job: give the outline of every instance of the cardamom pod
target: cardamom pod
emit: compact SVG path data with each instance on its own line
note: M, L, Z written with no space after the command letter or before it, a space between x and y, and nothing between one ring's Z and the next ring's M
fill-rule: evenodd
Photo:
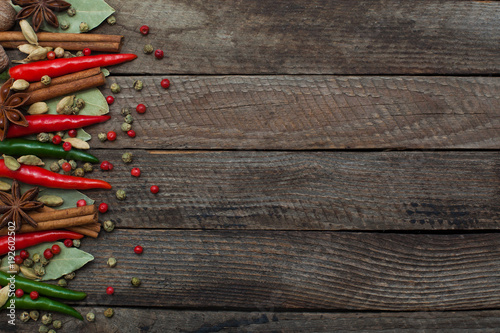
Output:
M32 280L39 280L39 278L35 273L34 269L22 266L20 266L20 271L24 276L25 277Z
M18 46L18 50L23 53L28 54L29 54L35 50L39 48L40 48L40 46L36 46L31 44L23 44Z
M48 50L45 48L38 48L32 52L27 56L25 60L31 61L35 61L42 60L46 59L46 54L47 56Z
M15 171L19 169L21 165L20 164L14 157L3 154L2 157L3 155L5 165L7 168L13 171Z
M22 31L23 35L28 42L29 43L34 45L38 45L38 39L36 34L34 30L28 21L24 20L18 21Z
M52 207L56 207L60 206L64 203L64 199L55 195L44 195L38 198L37 199L37 200L43 203L47 206Z
M30 106L27 112L27 113L31 115L42 114L46 113L50 110L49 109L48 105L44 102L36 102Z
M56 107L56 112L60 114L63 114L64 112L64 108L68 106L69 107L73 106L75 95L70 95L72 96L67 96L60 100Z
M0 182L0 191L4 191L5 192L10 191L11 187L12 186L8 183L1 181Z
M22 91L28 89L30 85L29 82L23 79L16 79L10 88L10 89L18 91Z
M62 140L65 142L69 142L73 148L82 149L90 149L90 147L88 143L78 138L67 138Z
M0 307L2 307L8 301L9 297L9 290L10 286L8 285L0 289Z
M17 161L22 164L38 166L44 166L45 164L40 158L34 155L25 155L18 158Z

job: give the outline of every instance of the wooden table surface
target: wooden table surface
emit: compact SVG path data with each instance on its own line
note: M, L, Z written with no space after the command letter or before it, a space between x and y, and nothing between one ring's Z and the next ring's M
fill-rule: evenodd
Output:
M117 230L83 242L82 247L96 258L79 272L70 287L88 292L87 300L73 304L84 314L93 309L98 315L94 324L63 318L64 332L322 332L343 331L498 332L500 328L500 60L500 1L402 0L256 0L236 1L162 0L132 1L108 0L117 12L117 25L100 27L92 32L126 36L122 51L139 54L138 60L112 68L102 93L111 94L109 86L116 81L122 88L111 108L112 121L90 128L92 153L115 164L114 170L97 176L128 192L127 200L119 202L112 191L86 191L91 198L111 205L106 217L117 222ZM101 143L96 134L121 127L120 108L146 104L149 110L134 119L135 140L120 133L117 141ZM141 52L147 43L166 52L163 61ZM120 162L123 152L133 152L135 159L131 166ZM131 179L130 167L142 168L141 178ZM129 282L133 276L142 278L142 286L134 289ZM131 87L137 78L145 83L141 93ZM142 37L138 27L148 23L151 34ZM110 255L118 259L116 269L105 266ZM159 87L163 77L173 82L168 91ZM108 320L101 312L111 306L116 315ZM137 243L145 248L141 257L131 251ZM19 325L17 331L34 331L36 325ZM153 183L162 189L156 196L148 191ZM114 296L104 294L108 284L116 287Z

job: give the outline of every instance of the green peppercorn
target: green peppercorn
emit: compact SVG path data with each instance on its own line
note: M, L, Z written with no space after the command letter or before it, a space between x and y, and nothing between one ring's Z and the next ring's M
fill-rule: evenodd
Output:
M71 114L75 114L73 115L79 114L80 110L81 109L76 106L72 106L74 107L71 107Z
M129 114L124 117L124 121L129 124L133 123L134 119L132 115Z
M37 321L39 318L39 312L37 310L33 310L29 312L29 315L32 320Z
M75 279L73 278L77 275L76 274L75 272L71 272L71 273L64 275L64 279L66 280L70 280Z
M108 318L111 318L114 314L114 310L112 308L108 308L108 309L104 311L104 316Z
M70 58L74 57L72 53L68 51L65 51L63 57L64 58Z
M116 259L112 257L110 257L107 261L107 265L111 268L115 267L117 263Z
M23 264L24 266L29 268L32 267L33 267L34 263L32 259L28 258L26 259L24 259Z
M58 333L53 329L48 329L50 330L46 333Z
M74 176L81 177L83 177L85 174L85 172L83 168L76 168L74 172Z
M41 80L42 84L47 85L45 86L50 85L51 81L51 78L47 75L43 75L45 76L42 76Z
M143 82L140 80L135 80L133 84L133 88L137 91L141 91L143 88Z
M77 51L75 55L77 57L83 57L84 55L83 51Z
M89 31L89 27L87 23L85 22L81 22L80 27L79 25L80 32L84 32L84 33Z
M65 163L68 162L68 161L64 159L59 159L61 160L57 160L59 161L57 162L60 167Z
M34 271L36 275L41 276L45 275L45 269L41 263L35 263L33 267Z
M109 25L113 25L116 24L116 19L114 15L111 15L111 16L107 18L107 22Z
M43 315L41 319L42 324L46 325L50 325L52 322L52 314L50 313Z
M132 114L131 113L130 109L125 107L126 108L122 108L121 110L121 114L125 116L128 115Z
M61 138L65 136L63 135L67 134L63 131L59 131L55 133L57 134L55 135L59 135Z
M77 98L75 102L75 106L79 108L80 110L84 108L86 104L84 100L81 98Z
M26 322L29 321L30 317L28 312L26 311L25 311L20 315L20 319L22 322Z
M47 142L51 139L50 138L48 133L42 133L44 132L37 134L37 140L41 142Z
M39 328L38 332L41 333L48 333L49 329L46 325L41 325Z
M59 320L54 320L52 324L55 329L60 329L62 326L62 322Z
M122 122L121 129L123 132L127 132L132 128L131 124L124 122L123 124Z
M83 166L83 168L84 172L89 173L93 171L93 167L91 163L85 163Z
M95 314L93 312L89 312L88 314L87 312L86 318L89 322L93 322L95 319Z
M52 162L50 166L50 170L57 173L58 172L60 171L60 167L58 163L56 162Z
M77 162L75 160L71 160L68 162L71 166L72 170L75 170L77 167Z
M116 191L116 198L119 200L125 200L126 198L126 193L125 191L120 189Z
M146 54L151 54L154 50L153 46L150 44L146 44L143 49L143 52Z
M141 284L141 282L139 278L135 277L131 279L131 284L136 287L139 287Z
M62 30L66 30L69 29L70 25L67 21L62 21L59 26Z
M40 254L36 253L34 255L33 253L32 259L34 263L38 263L40 260Z
M114 93L119 93L121 91L121 87L116 83L114 83L110 86L110 90Z
M101 142L105 142L107 139L107 134L105 133L100 133L98 134L98 138Z
M81 244L80 240L76 239L74 240L73 241L73 246L77 248L79 248Z
M62 287L67 287L68 284L66 280L64 279L59 279L58 281L58 285Z
M40 264L45 267L46 266L51 262L49 260L44 257L46 256L41 256L40 259Z
M64 106L62 110L62 114L67 115L69 115L73 113L73 107L69 105L65 105L67 106Z
M113 221L107 220L108 221L104 221L103 225L103 229L107 232L111 232L113 231L115 227L115 223Z
M122 155L122 159L124 163L131 163L133 159L133 154L131 153L125 153Z
M68 16L72 17L76 15L77 12L75 11L77 10L71 7L67 10L67 12Z

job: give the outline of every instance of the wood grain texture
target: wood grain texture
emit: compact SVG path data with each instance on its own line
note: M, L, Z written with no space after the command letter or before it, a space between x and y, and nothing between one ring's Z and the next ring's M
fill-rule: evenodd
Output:
M133 150L134 162L128 165L120 161L123 151L106 150L97 152L97 156L114 164L112 172L95 172L91 177L107 180L114 187L112 191L91 190L87 194L98 202L108 202L111 210L100 218L116 220L118 227L135 228L318 230L465 230L498 229L500 217L500 152L253 152L223 151L213 152L151 151ZM117 189L125 189L129 196L122 202L114 198ZM129 170L138 166L142 172L139 178L132 177ZM160 192L154 196L148 189L154 184L160 186Z
M395 74L436 73L443 74L498 73L500 69L499 47L500 27L497 23L500 18L500 3L496 1L466 1L438 0L410 1L389 0L333 1L317 0L305 2L301 0L273 1L248 0L244 1L212 1L170 0L146 2L110 0L109 4L117 10L117 24L111 27L104 24L95 33L126 35L122 51L142 54L136 62L111 69L116 73L238 74ZM167 53L161 62L141 52L147 42ZM148 37L139 35L139 27L146 23L151 27Z
M279 150L314 149L369 149L394 148L415 149L500 148L500 78L428 77L256 76L169 76L172 84L169 90L160 87L161 76L149 77L108 77L104 95L113 95L108 87L116 81L122 88L121 93L115 95L115 102L111 107L112 120L90 130L93 134L114 129L119 132L123 118L119 111L124 107L130 108L134 117L133 128L138 136L132 140L122 133L112 148L181 149L275 149ZM146 114L138 115L134 110L138 103L144 103L148 108ZM132 88L135 79L144 81L144 89L139 93ZM109 147L108 143L103 144L94 139L92 147Z
M500 282L497 268L500 263L500 235L496 233L441 235L421 234L325 232L215 231L116 230L111 233L102 233L99 239L84 239L81 249L92 252L96 259L83 268L69 285L72 289L87 291L88 297L80 305L160 307L191 309L220 309L259 310L263 308L278 310L305 309L319 311L327 309L393 311L494 309L500 306ZM114 268L106 267L108 257L115 257L119 264ZM144 244L144 252L139 256L132 250L136 244ZM139 288L131 286L131 277L140 277L142 282ZM104 292L108 284L112 284L116 293L111 297Z
M208 333L213 332L234 333L249 332L274 333L278 332L289 333L316 332L376 332L392 330L400 332L482 332L495 332L500 325L500 311L425 312L407 313L316 313L272 312L265 310L250 312L212 311L180 311L148 308L150 309L114 307L115 313L114 317L110 319L103 317L104 307L78 307L76 309L84 315L91 311L96 314L96 321L92 323L79 321L68 317L54 314L52 318L63 321L63 329L58 332L88 332L127 333L132 332L149 333ZM39 323L32 321L24 324L19 323L16 331L8 328L5 332L31 333L38 331Z

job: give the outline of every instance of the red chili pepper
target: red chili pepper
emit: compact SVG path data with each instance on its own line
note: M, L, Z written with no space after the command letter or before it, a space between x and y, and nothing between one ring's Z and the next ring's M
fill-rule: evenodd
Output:
M28 126L27 127L11 124L8 129L7 138L11 138L40 133L45 132L51 132L64 131L70 129L84 127L109 120L111 117L107 115L99 116L73 115L29 115L25 117L28 122Z
M11 170L6 167L3 158L0 162L0 177L5 177L17 180L24 183L32 185L38 185L50 188L71 189L75 189L80 190L101 188L104 189L112 189L111 185L105 181L101 180L78 177L56 173L41 167L21 164L21 166L18 170L14 171Z
M11 78L28 80L30 82L40 81L42 76L47 75L52 78L96 67L104 67L114 65L133 60L138 57L134 54L106 54L102 55L68 58L62 58L51 60L40 61L31 63L18 65L10 68L9 73Z
M51 230L49 231L33 232L21 234L16 234L14 245L16 250L24 249L41 243L48 242L54 242L61 239L81 239L83 235L75 232L62 230ZM0 236L0 256L9 252L9 236Z

